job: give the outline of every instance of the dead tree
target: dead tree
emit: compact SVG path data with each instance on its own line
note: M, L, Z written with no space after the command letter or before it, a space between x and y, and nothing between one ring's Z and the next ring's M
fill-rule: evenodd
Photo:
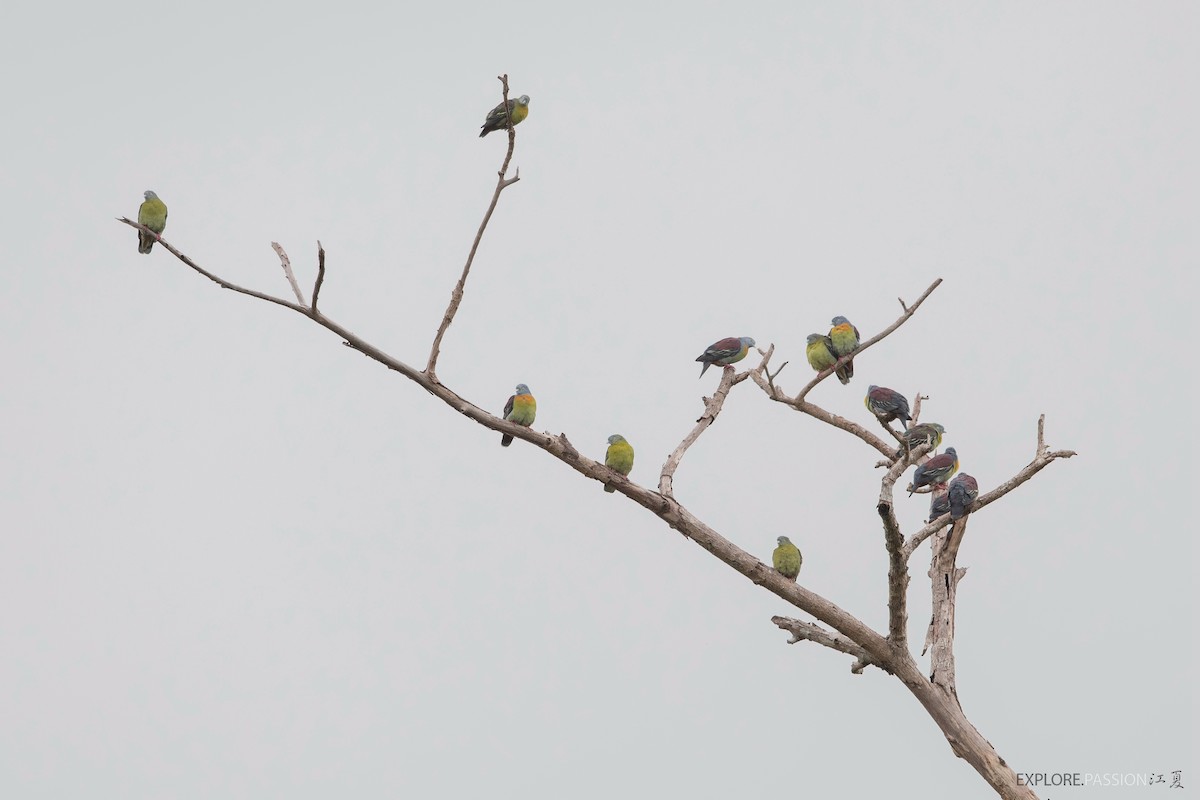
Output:
M704 413L662 466L656 490L638 485L579 452L564 433L554 436L504 420L460 396L438 379L436 369L442 341L458 310L478 247L502 192L520 180L519 171L507 176L515 146L515 131L510 124L506 152L491 199L433 341L423 370L402 362L364 340L317 309L326 274L326 253L318 241L317 273L310 302L305 300L284 248L272 242L294 295L295 302L233 284L205 269L152 232L124 216L119 221L157 237L163 248L189 267L223 288L290 309L339 336L346 346L399 373L478 424L530 443L588 478L608 484L745 577L817 621L775 615L771 622L792 635L789 643L809 641L852 656L855 674L872 665L896 677L920 702L944 734L955 755L968 761L1002 798L1036 798L966 716L958 702L954 661L955 605L957 586L967 570L956 565L957 553L970 518L1032 478L1053 461L1076 455L1070 450L1050 450L1044 440L1044 414L1038 421L1034 458L1009 479L972 502L971 513L952 523L947 513L906 537L893 510L893 489L903 472L928 454L928 444L909 452L899 445L899 436L885 424L888 438L882 438L854 421L835 415L807 400L807 395L849 357L817 375L792 397L775 381L787 362L771 373L774 344L761 351L758 365L740 373L726 366L715 394L704 400ZM887 634L879 633L831 601L786 578L694 516L674 496L673 477L687 451L716 419L732 390L749 378L772 400L848 433L880 453L879 468L885 468L877 504L889 566L887 578L889 621ZM921 544L932 538L929 571L933 612L922 653L931 650L931 674L926 678L912 655L906 636L909 563ZM901 301L902 313L889 327L861 343L854 358L892 334L910 318L942 282L938 278L910 306ZM501 77L503 103L508 101L507 75ZM913 405L913 424L918 421L922 396Z

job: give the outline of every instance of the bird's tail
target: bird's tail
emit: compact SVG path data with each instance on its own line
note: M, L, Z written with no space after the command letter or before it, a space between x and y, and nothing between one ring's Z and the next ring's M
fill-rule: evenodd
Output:
M700 372L700 376L701 378L712 363L707 361L703 363L701 374ZM696 361L701 361L703 358L697 358Z
M836 374L839 380L843 385L848 384L854 373L852 358L836 370Z
M502 446L507 447L512 443L514 437L507 434L503 434L501 441Z
M479 135L479 139L484 137L492 131L486 127L486 125L482 127L481 133Z
M908 430L909 426L910 426L911 418L907 416L900 417L904 430Z
M615 493L615 487L611 484L605 484L604 491L608 493Z
M138 238L139 245L138 249L139 253L146 254L150 253L152 249L155 239L143 231L138 231Z

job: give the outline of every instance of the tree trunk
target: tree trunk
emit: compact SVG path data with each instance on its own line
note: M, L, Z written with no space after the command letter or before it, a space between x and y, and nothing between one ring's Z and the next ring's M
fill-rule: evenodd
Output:
M906 652L898 652L893 660L896 675L913 694L940 728L955 754L966 761L1006 800L1037 800L1037 796L1029 786L1018 783L1017 775L998 754L992 746L967 719L956 698L929 681L921 672L919 667Z

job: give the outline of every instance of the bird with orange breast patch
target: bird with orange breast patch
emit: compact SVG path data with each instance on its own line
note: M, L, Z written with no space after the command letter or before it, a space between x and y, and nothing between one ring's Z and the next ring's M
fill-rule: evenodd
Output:
M852 353L859 348L860 338L857 328L851 324L845 316L837 316L832 319L832 326L828 335L832 345L833 352L839 359ZM836 374L842 384L847 384L853 376L854 371L852 358L837 368Z

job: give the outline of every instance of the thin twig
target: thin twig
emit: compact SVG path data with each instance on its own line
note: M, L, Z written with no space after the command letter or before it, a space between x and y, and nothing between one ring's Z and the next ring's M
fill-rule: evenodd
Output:
M910 428L918 424L922 406L922 402L930 398L918 392L915 396L910 419L908 426Z
M271 242L271 246L275 251L280 259L283 270L288 281L298 301L302 305L306 304L290 264L290 259L280 244L276 242Z
M157 242L165 249L195 271L222 287L232 291L279 305L309 316L309 311L306 305L302 303L298 305L274 296L239 286L223 279L202 268L163 239L158 238ZM139 230L148 230L143 226L125 217L118 217L117 220Z
M659 491L664 497L673 498L673 477L684 455L690 447L708 427L712 425L721 410L731 388L749 376L749 371L737 375L732 367L725 367L722 371L722 376L716 391L711 398L704 398L705 409L692 430L681 442L670 455L662 467L659 483Z
M323 284L325 276L325 252L320 241L318 239L318 273L315 282L312 296L311 309L314 314L318 314L317 306L319 294Z
M507 151L498 174L497 185L470 249L462 274L455 287L432 344L425 372L437 383L436 368L442 340L462 301L466 282L475 256L485 231L498 202L501 193L504 189L520 180L518 168L512 178L506 178L507 171L512 158L515 146L515 130L509 117L508 135L509 139ZM507 109L509 91L507 74L498 77L502 84L502 102Z

